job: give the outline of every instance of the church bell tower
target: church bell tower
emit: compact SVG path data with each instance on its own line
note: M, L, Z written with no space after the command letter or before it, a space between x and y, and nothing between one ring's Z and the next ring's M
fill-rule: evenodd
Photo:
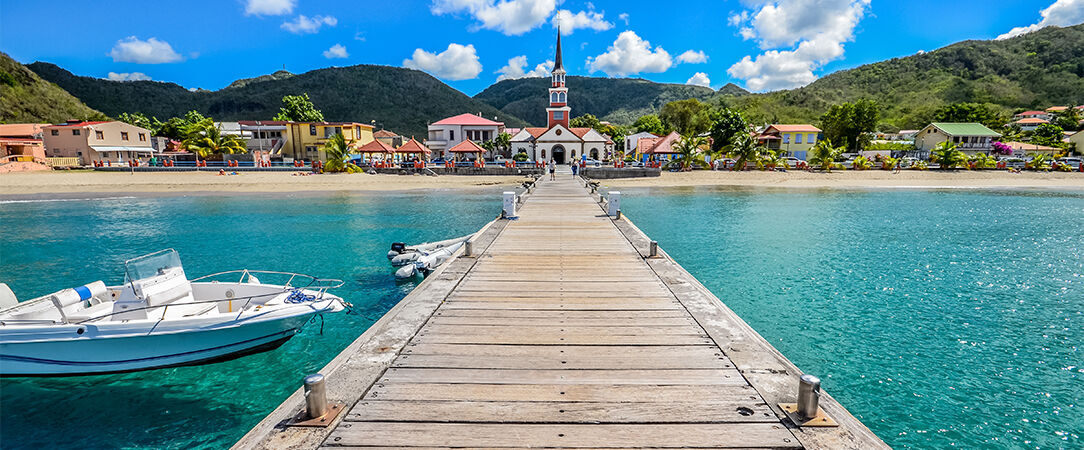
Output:
M562 56L560 26L558 25L556 52L551 78L552 78L551 85L549 89L549 107L546 109L548 122L547 129L551 128L558 124L560 124L567 128L569 127L570 113L570 109L567 105L567 88L565 82L566 71L563 67Z

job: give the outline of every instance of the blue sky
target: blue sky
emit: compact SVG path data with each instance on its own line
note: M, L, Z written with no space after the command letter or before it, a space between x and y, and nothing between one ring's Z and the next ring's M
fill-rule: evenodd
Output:
M730 82L758 91L802 86L832 71L935 49L965 39L991 39L1048 25L1071 25L1084 21L1084 0L887 1L883 0L736 0L701 2L538 0L420 0L353 2L310 0L239 0L164 2L114 0L93 5L80 1L52 1L47 6L30 1L0 0L0 49L21 62L47 61L84 76L120 79L148 78L194 88L220 89L236 79L257 76L284 68L295 73L331 66L374 64L415 67L427 71L471 96L503 77L527 76L544 72L554 52L554 16L562 16L565 66L572 75L639 77L661 82L706 84L716 88Z

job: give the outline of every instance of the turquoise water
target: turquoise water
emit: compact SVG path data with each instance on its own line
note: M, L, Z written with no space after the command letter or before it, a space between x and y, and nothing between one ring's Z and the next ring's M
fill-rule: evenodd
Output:
M354 303L357 314L327 315L321 336L319 320L277 350L220 364L93 377L0 380L0 448L129 448L227 448L298 387L302 376L320 369L412 289L414 283L396 284L385 255L392 240L415 242L461 235L476 231L500 211L500 191L471 194L331 194L318 196L162 197L16 203L0 202L0 276L22 300L98 279L117 285L122 279L123 260L171 246L179 251L189 277L242 268L301 272L346 280L346 286L333 292Z
M1084 341L1084 192L867 190L853 191L718 190L712 189L624 190L622 210L671 255L800 368L822 377L824 388L892 447L933 448L1081 448L1084 444L1084 355L1080 347Z
M624 188L624 212L800 368L821 376L828 391L893 447L1082 447L1084 368L1079 347L1084 340L1084 192L942 191L629 190ZM0 448L54 448L57 438L78 447L227 447L295 390L302 375L319 369L414 287L394 283L384 253L392 240L419 241L474 232L499 211L499 191L476 193L167 197L0 204L0 275L22 299L97 279L119 282L121 262L129 257L171 246L180 252L190 276L243 267L305 272L347 280L338 293L357 305L358 315L329 315L321 336L318 322L276 351L215 365L106 376L57 379L5 379L0 382Z

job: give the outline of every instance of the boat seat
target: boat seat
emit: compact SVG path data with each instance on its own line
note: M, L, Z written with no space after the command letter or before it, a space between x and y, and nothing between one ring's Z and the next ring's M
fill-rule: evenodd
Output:
M95 297L104 297L107 292L104 282L97 281L92 283L74 288L65 289L50 295L50 299L61 315L61 319L65 322L72 322L76 315L82 315L80 311L88 308L83 308L84 303ZM68 319L70 315L73 319Z
M9 308L18 304L17 298L13 292L6 283L0 283L0 310L3 310Z
M193 301L191 285L185 276L183 271L178 268L161 275L133 281L132 286L136 296L145 300L148 306L160 306L177 303Z
M100 317L104 320L108 320L108 317L103 317L113 312L113 304L108 302L104 302L92 306L88 308L65 314L66 321L70 323L76 323Z

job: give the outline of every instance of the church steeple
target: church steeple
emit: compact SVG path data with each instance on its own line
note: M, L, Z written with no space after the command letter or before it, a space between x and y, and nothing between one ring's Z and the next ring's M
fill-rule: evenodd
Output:
M570 109L567 105L567 88L565 84L565 78L566 72L563 66L561 40L560 24L558 24L556 51L554 62L554 67L551 74L552 80L551 87L549 90L549 106L547 109L547 128L551 128L556 125L561 124L567 128L569 125L569 119Z

